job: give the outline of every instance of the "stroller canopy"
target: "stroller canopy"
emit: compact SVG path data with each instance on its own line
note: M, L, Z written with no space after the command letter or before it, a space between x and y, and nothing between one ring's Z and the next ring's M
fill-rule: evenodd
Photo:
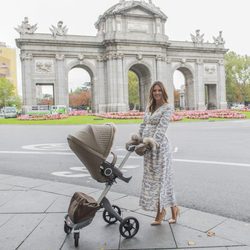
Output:
M72 150L78 157L83 163L90 173L92 177L96 180L100 182L106 182L107 180L105 176L101 175L100 170L100 165L105 161L109 154L113 143L115 132L115 126L111 124L106 124L104 125L88 125L84 126L81 130L75 133L68 136L68 141L69 145Z

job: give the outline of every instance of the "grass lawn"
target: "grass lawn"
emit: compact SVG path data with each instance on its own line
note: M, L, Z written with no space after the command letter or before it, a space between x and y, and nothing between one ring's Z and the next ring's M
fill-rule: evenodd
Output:
M17 118L0 119L0 125L3 124L10 124L29 125L70 125L91 124L102 124L106 123L125 124L137 124L142 122L142 120L140 119L106 119L94 116L89 116L85 115L87 116L72 116L68 118L59 120L42 120L24 121L16 119ZM208 122L215 121L221 121L230 120L228 119L220 118L198 119L193 119L183 118L182 120L177 122L193 122L210 121ZM240 113L244 113L247 117L246 119L250 119L250 111L245 111Z
M57 120L35 120L27 121L29 120L24 121L16 119L17 118L0 119L0 124L11 124L36 125L46 125L44 124L51 125L70 125L91 124L100 124L109 123L122 124L137 123L141 123L142 119L105 119L94 116L89 116L85 115L87 116L71 116L65 119Z

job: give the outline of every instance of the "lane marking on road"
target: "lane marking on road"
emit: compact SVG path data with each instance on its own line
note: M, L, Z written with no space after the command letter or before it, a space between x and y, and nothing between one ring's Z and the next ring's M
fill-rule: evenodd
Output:
M67 143L49 143L45 144L41 144L27 145L22 146L22 148L27 150L44 151L50 150L57 151L68 151L70 150Z
M175 147L173 151L173 153L177 153L178 151L178 147Z
M227 162L215 161L196 160L182 159L173 159L173 161L178 162L194 163L199 164L204 163L202 164L221 165L239 166L244 167L250 167L250 164L246 163ZM0 151L0 154L27 154L50 155L66 155L71 156L76 154L69 152L51 152L45 151L41 152L37 151ZM130 156L129 159L143 159L142 157L138 156ZM117 155L118 158L124 158L124 155Z
M35 151L0 151L0 154L32 154L47 155L49 154L54 155L75 155L74 153L68 152L55 152L41 151L43 152Z
M250 164L242 163L225 162L213 161L196 160L179 159L173 159L173 161L178 162L194 163L198 163L198 164L202 163L206 164L221 165L240 166L245 167L250 167Z

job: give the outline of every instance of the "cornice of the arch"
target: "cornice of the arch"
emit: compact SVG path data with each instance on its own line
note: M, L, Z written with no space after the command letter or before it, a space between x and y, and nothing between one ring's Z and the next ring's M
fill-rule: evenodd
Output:
M89 59L84 59L83 61L79 61L79 59L75 59L66 64L67 69L68 73L71 69L76 68L82 68L88 71L88 73L92 76L90 77L94 77L96 74L96 68L94 64L89 61L87 60Z

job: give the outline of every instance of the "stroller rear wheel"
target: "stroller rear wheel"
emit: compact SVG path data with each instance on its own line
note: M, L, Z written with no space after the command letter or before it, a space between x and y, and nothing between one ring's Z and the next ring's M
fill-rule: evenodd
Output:
M109 210L108 212L105 208L103 212L103 217L104 221L108 223L109 224L114 224L118 219L113 215L109 213ZM112 205L112 207L117 214L121 215L121 210L118 206L114 205Z
M64 231L67 235L71 233L72 229L72 228L68 226L66 222L64 222Z
M134 217L128 217L124 218L120 225L119 229L120 233L123 237L127 239L130 238L134 237L137 233L139 229L139 224L138 220Z

